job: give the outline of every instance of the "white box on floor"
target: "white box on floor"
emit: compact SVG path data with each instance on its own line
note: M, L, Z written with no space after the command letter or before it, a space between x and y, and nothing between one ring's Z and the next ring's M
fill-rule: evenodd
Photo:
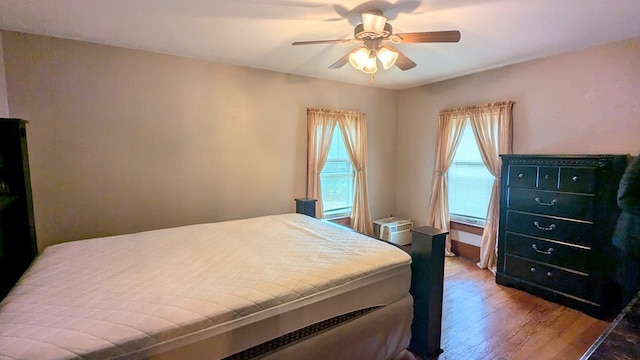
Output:
M413 227L413 219L390 217L373 221L373 227L375 236L380 239L391 242L398 245L406 245L411 243L411 231Z

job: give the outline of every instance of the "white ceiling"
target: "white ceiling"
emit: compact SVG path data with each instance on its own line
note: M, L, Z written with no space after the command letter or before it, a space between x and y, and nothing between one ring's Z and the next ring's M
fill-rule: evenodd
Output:
M350 44L291 46L296 41L350 38L363 10L381 9L396 33L458 29L462 40L458 43L399 44L398 48L419 65L404 72L395 67L389 70L380 70L375 77L375 87L403 89L546 56L640 36L640 0L443 0L347 1L333 2L305 0L0 0L0 29L87 41L209 60L218 62L364 85L369 84L369 77L347 65L335 71L327 68L356 45Z

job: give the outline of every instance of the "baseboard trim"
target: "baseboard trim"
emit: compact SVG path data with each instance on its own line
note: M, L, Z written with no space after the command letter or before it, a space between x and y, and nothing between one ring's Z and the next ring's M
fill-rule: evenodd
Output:
M455 240L451 239L451 246L452 252L459 256L470 259L476 261L480 261L480 247Z

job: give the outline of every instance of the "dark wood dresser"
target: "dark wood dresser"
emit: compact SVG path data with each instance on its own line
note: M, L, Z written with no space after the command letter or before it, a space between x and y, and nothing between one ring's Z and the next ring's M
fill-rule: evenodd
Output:
M611 238L619 212L616 202L616 195L620 179L627 165L627 155L572 155L560 156L538 155L502 155L502 168L501 204L498 247L497 283L521 289L544 298L582 311L594 317L605 318L617 313L620 307L614 280L615 264L615 251L611 244Z

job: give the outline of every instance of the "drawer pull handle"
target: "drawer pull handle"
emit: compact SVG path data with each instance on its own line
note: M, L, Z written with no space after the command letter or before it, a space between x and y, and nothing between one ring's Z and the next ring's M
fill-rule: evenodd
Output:
M551 272L547 272L546 276L547 274L547 277L552 277L552 273Z
M538 249L536 244L533 244L532 246L533 250L534 250L539 253L547 255L551 255L553 251L553 248L548 248L545 252L544 250L540 250Z
M539 222L538 221L534 221L534 227L535 225L537 229L547 231L551 231L555 229L556 227L556 225L554 224L552 224L547 227L540 226Z
M519 175L518 173L518 178L523 178L524 176L524 174L520 173Z
M536 271L536 268L535 267L531 267L530 271L533 273L537 272Z
M578 176L573 176L572 179L575 183L578 179Z
M548 202L542 202L540 198L538 197L536 197L535 200L536 201L538 205L549 206L553 206L557 203L557 199L553 199L552 201L547 203Z

